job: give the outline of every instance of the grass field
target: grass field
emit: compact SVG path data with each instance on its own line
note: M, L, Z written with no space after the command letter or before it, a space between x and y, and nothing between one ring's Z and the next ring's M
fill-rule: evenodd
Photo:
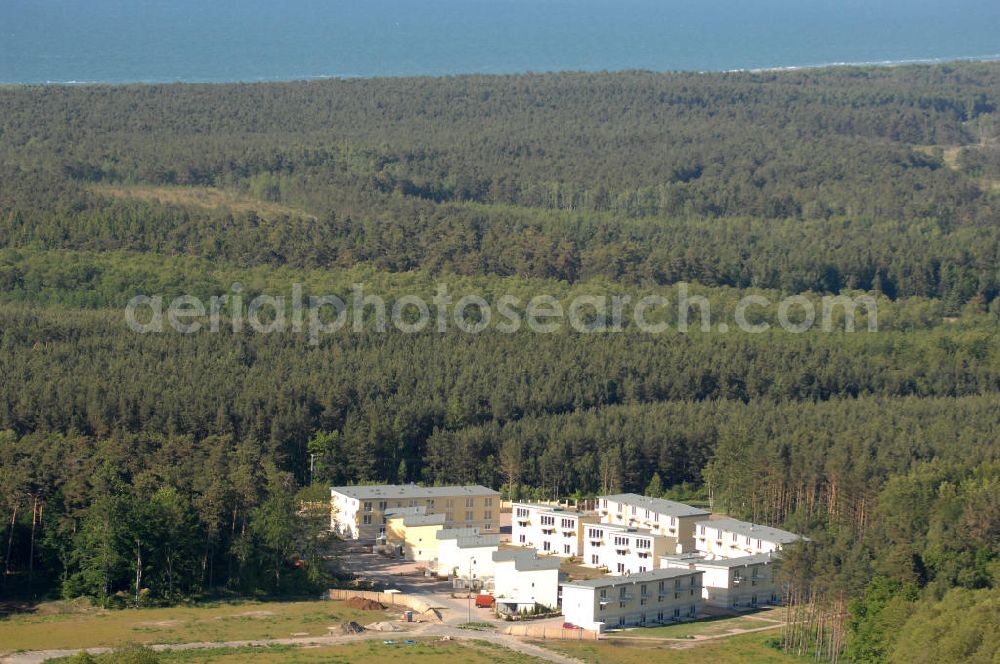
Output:
M164 663L243 664L345 664L362 661L380 662L396 658L405 659L408 664L439 664L443 661L465 664L537 664L542 660L482 641L442 641L420 640L414 645L385 645L382 640L375 639L362 642L333 646L306 648L291 646L256 647L165 652L156 654L159 660ZM98 664L104 664L110 657L97 657ZM53 660L57 663L68 660Z
M309 217L313 216L298 209L271 202L264 201L231 191L206 186L96 185L90 188L96 193L114 198L139 200L146 202L209 209L227 209L237 212L256 211L262 218L272 218L284 215Z
M654 643L615 641L583 642L538 642L539 645L590 664L656 664L660 662L672 664L704 664L708 662L715 664L776 664L806 661L800 658L786 655L766 644L767 640L775 637L774 633L764 632L686 644L659 645Z
M732 616L704 619L693 622L668 625L660 627L648 627L623 630L612 632L616 636L631 638L653 637L658 638L673 638L684 639L702 636L717 636L765 627L777 624L781 621L780 609L769 609L750 616Z
M328 634L328 626L351 620L363 624L399 617L398 612L368 611L354 610L337 601L317 600L301 602L247 602L208 604L200 606L107 611L93 608L61 612L61 603L42 605L35 614L16 614L0 621L0 652L81 647L114 646L124 643L173 643L275 638L282 638L294 635L316 636Z

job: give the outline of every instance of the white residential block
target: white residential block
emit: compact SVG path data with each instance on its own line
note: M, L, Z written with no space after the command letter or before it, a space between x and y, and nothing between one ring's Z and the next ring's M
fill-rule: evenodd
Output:
M722 608L753 608L765 605L781 604L782 593L776 577L779 559L773 554L761 554L725 559L708 559L698 554L667 555L661 558L661 568L691 569L703 572L703 595L706 605Z
M678 502L629 493L598 497L598 504L601 521L605 523L647 529L656 534L672 538L671 546L673 552L680 553L694 550L695 542L695 522L710 517L710 512Z
M609 573L618 575L646 572L657 567L660 556L669 553L671 539L645 530L610 524L585 524L584 529L583 554L583 563L588 566L606 569Z
M701 612L703 604L702 595L702 572L688 569L659 569L642 573L577 581L562 584L562 609L565 621L585 629L601 631L608 628L665 624L676 621L693 619Z
M552 554L564 557L582 556L582 524L598 521L595 516L571 511L556 507L530 503L512 503L512 521L511 544L518 546L533 547L543 554Z
M787 545L803 538L799 535L779 529L755 524L734 519L700 520L696 525L696 550L712 557L733 558L780 551Z
M534 549L516 550L505 549L493 553L495 571L494 580L494 594L499 612L512 613L532 610L536 605L551 609L558 605L559 576L560 558L553 556L538 556Z

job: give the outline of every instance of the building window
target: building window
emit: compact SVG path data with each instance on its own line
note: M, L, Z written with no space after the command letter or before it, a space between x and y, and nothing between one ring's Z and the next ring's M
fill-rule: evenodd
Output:
M485 510L484 513L484 519L488 520L492 518L492 514L491 510Z
M448 508L452 508L453 506L453 499L446 499L445 503L445 507Z
M465 505L468 509L474 506L474 499L470 497L466 498Z
M697 612L697 608L696 605L691 605L688 612L689 616L695 616Z
M523 544L526 543L526 537L523 533L519 535L519 542Z
M447 512L446 515L446 521L448 522L452 522L453 520L453 513L449 512Z
M673 613L673 617L675 618L679 618L680 616L680 608L674 608Z
M594 565L598 565L599 563L599 556L596 554L592 554L591 557L591 564Z
M524 508L517 508L516 512L516 516L519 518L527 518L529 514L529 513L528 509Z
M570 545L566 544L564 544L563 549L563 553L567 555L571 554L570 553Z
M365 501L363 508L365 512L371 512L372 510L372 502L368 501L366 503Z
M434 510L435 504L435 500L430 498L427 502L428 511L430 511Z
M385 511L387 507L387 502L385 501L380 501L378 505L379 512L380 511Z
M465 514L465 520L468 521L472 521L474 517L473 512L474 511L468 510L467 510Z
M372 522L372 516L369 514L367 514L363 516L363 524L366 525L370 525Z
M491 497L486 497L484 500L484 506L487 507L492 507L493 503L493 498Z
M561 526L565 529L575 529L575 523L573 519L569 519L563 518L561 521Z
M546 551L550 551L551 547L551 546L550 542L544 540L543 545L543 550Z
M618 563L617 566L617 572L622 575L625 571L625 565L622 563Z
M551 516L547 516L543 515L540 519L541 525L546 526L555 526L555 517Z

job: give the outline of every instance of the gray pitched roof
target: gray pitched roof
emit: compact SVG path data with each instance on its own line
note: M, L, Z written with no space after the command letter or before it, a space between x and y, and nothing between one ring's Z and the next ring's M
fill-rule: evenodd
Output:
M446 523L446 515L442 514L410 514L406 515L402 515L403 525L407 527L412 527L432 525L442 525Z
M601 496L600 498L652 511L661 514L678 517L691 516L708 516L711 512L681 503L664 499L643 496L633 493L624 493L605 496Z
M480 485L425 487L414 484L406 485L360 485L331 487L331 491L360 500L412 498L427 498L473 496L499 496L499 492Z
M704 554L686 554L661 556L661 560L667 560L674 562L692 565L722 568L730 568L751 565L777 563L780 559L780 555L765 553L731 558L706 559Z
M735 533L739 535L781 544L787 544L804 539L802 536L780 529L727 518L726 519L708 520L696 522L697 527L703 526Z
M493 552L493 561L498 563L513 561L516 571L559 570L562 560L557 556L539 556L534 548L518 549L506 549Z
M465 527L463 528L457 528L443 529L436 532L436 539L440 540L455 539L474 536L478 535L481 530L477 527Z
M694 570L683 568L662 568L626 575L610 576L574 581L561 584L565 586L593 588L601 588L618 586L628 584L654 582L686 576L698 572Z
M414 506L412 507L396 507L388 509L383 514L388 518L409 515L426 514L427 506Z
M499 534L488 534L484 535L477 535L457 538L457 546L460 548L470 548L495 547L499 545L500 539Z

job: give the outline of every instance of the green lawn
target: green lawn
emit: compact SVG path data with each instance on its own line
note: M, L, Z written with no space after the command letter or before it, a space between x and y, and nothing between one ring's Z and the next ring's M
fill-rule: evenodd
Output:
M541 664L542 660L515 652L508 649L481 641L436 641L419 639L416 644L385 645L380 638L342 645L310 648L301 648L293 646L281 646L181 651L158 653L157 658L165 664L177 663L226 664L345 664L364 661L381 662L396 658L403 659L409 664L439 664L444 661L457 664ZM99 664L110 664L110 657L96 657Z
M580 642L538 642L539 645L575 658L590 664L655 664L661 662L675 664L776 664L805 661L799 658L786 655L766 645L766 641L774 637L775 633L765 632L699 642L692 641L688 644L666 646L653 643L616 641Z
M739 632L774 625L780 620L780 616L762 612L759 616L763 618L771 617L771 620L759 619L747 616L730 616L705 619L692 622L680 623L657 627L642 627L610 632L611 635L632 638L650 637L655 638L673 638L682 639L700 636L713 636Z
M200 606L107 611L96 609L65 613L47 613L53 608L42 606L38 614L14 615L0 621L0 652L80 647L113 646L128 642L148 644L276 638L288 637L296 634L309 636L326 635L328 626L347 621L354 621L363 624L400 617L398 611L360 611L348 608L340 601L318 600L299 602L242 602L209 604Z

